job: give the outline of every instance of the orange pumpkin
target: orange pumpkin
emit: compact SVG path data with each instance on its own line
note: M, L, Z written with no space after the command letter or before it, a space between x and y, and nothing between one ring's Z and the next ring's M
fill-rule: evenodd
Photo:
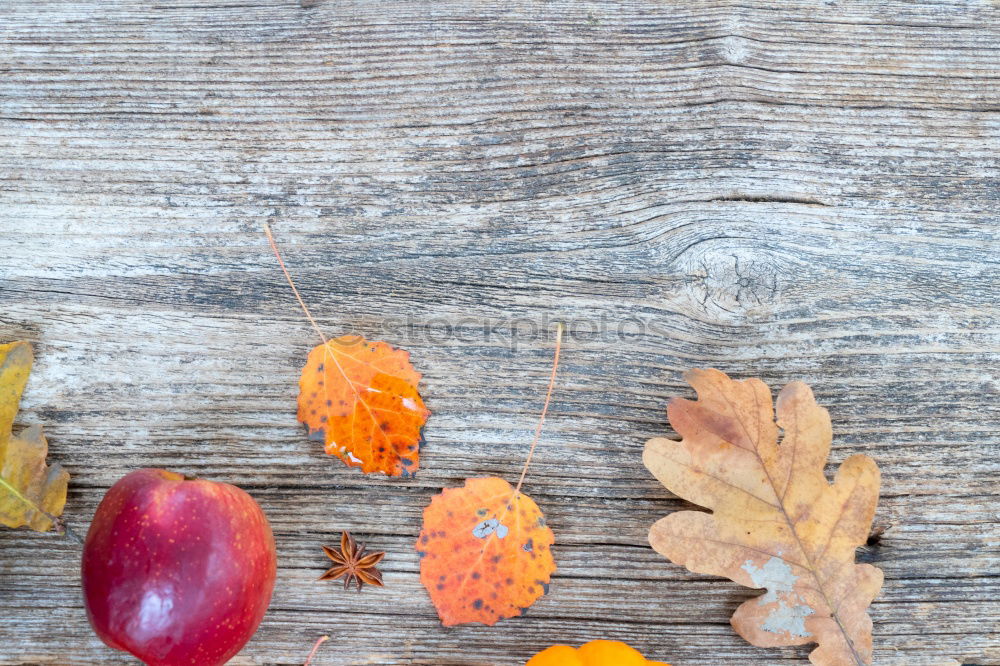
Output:
M664 662L646 660L639 652L622 642L603 640L596 640L585 644L577 649L564 645L558 645L550 647L534 656L527 662L526 666L670 666Z

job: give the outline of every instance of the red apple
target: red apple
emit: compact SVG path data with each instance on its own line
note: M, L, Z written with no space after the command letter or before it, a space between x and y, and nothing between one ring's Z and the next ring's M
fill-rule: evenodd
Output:
M276 576L276 551L271 529L259 505L244 491L227 483L186 479L182 475L160 469L142 469L126 475L107 491L97 510L85 542L82 564L82 578L86 609L95 632L108 646L129 652L151 666L197 665L212 666L224 664L242 648L255 632L269 604Z

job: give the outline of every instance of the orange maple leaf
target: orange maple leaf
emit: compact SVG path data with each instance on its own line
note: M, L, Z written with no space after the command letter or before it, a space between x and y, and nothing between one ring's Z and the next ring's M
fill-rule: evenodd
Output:
M884 574L872 565L854 563L854 550L866 541L878 499L879 471L873 460L863 455L850 456L841 466L832 485L823 474L833 434L828 412L816 404L812 391L802 382L789 383L778 395L776 417L768 387L759 380L734 381L717 370L691 370L685 377L698 393L698 401L675 398L669 403L668 418L683 441L655 438L647 441L643 463L670 491L713 512L679 511L653 525L649 537L652 548L693 572L723 576L750 588L766 588L767 592L740 605L730 623L751 644L767 647L819 643L809 656L816 665L870 664L872 657L872 621L865 611L881 588ZM784 433L778 444L779 427Z
M538 506L521 489L541 432L553 390L559 358L563 328L560 323L557 333L554 360L544 404L531 446L516 489L499 477L467 479L464 487L444 489L424 510L422 530L415 545L420 557L421 582L427 590L444 626L478 622L491 626L501 619L522 615L536 600L547 592L550 579L556 567L551 550L555 538Z
M308 427L309 437L323 442L326 453L339 456L348 466L361 467L363 473L382 472L390 476L412 477L418 468L422 428L430 414L416 389L422 376L409 363L409 353L381 341L371 342L360 336L343 336L329 341L322 333L298 291L284 263L269 227L265 225L265 232L280 266L302 309L323 342L311 351L301 374L297 419Z

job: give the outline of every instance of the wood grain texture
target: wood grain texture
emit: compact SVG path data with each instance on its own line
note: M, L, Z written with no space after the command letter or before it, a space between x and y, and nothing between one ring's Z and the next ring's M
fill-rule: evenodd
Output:
M645 541L649 525L682 504L652 479L639 460L645 439L670 432L664 409L670 395L692 395L680 377L686 367L715 366L737 377L760 376L775 389L796 378L810 383L835 424L832 464L863 451L882 467L881 536L858 554L886 571L886 585L872 608L877 664L1000 664L1000 407L1000 292L1000 4L984 0L726 1L379 2L316 0L117 1L7 0L0 2L0 341L31 339L38 355L18 423L46 425L51 454L73 474L66 515L83 533L104 490L130 469L154 465L240 484L260 501L276 529L280 565L273 608L235 664L300 664L318 635L332 633L315 664L515 665L550 643L614 637L677 665L804 663L809 648L768 650L747 646L727 625L733 608L753 593L726 581L693 576L654 554ZM569 324L559 385L526 491L541 505L556 535L557 572L549 593L526 616L492 627L441 628L419 580L414 549L422 509L439 489L485 473L515 479L541 405L556 319ZM260 230L269 220L306 298L329 335L356 332L410 349L431 411L418 477L407 480L362 477L306 439L294 419L297 374L316 338L294 303ZM79 549L66 538L0 530L0 664L129 664L101 644L88 628L79 591ZM320 543L333 543L348 528L385 557L386 588L358 595L314 582L326 566Z

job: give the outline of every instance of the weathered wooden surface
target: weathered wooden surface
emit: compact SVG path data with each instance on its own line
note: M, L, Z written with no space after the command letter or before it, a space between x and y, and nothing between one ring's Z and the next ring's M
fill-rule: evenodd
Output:
M615 637L674 664L801 664L809 649L764 650L748 646L730 630L728 616L752 591L688 573L656 556L645 543L648 525L681 505L651 478L639 461L644 439L669 431L663 406L671 395L688 394L680 373L690 366L713 366L780 386L794 378L808 381L835 421L834 464L856 451L872 455L883 469L882 538L859 555L883 568L887 584L872 608L878 664L1000 663L1000 483L998 425L1000 178L1000 7L994 2L660 2L432 3L263 0L170 2L3 0L0 14L0 341L29 338L38 354L19 423L45 423L52 455L74 474L66 516L83 533L104 490L131 468L156 465L237 483L257 497L273 521L280 553L279 581L270 614L235 664L300 664L316 636L331 633L317 664L518 664L546 644ZM545 319L571 322L559 387L527 487L557 534L558 572L549 594L521 618L494 627L441 628L421 586L413 546L422 508L440 488L483 473L515 478L539 410L552 351ZM305 294L329 333L360 331L411 349L432 414L417 479L366 478L321 453L293 421L298 368L317 339L298 311L260 232L269 219ZM0 663L128 663L91 635L79 598L78 546L64 538L0 530ZM384 551L387 589L356 595L314 580L327 564L319 547L347 527Z

